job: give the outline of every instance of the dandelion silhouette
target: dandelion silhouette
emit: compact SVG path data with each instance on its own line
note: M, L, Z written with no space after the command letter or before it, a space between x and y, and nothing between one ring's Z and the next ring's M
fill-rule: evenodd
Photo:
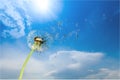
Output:
M23 75L25 67L26 67L26 65L28 62L34 51L41 51L39 52L43 51L43 50L45 47L45 45L47 41L46 42L47 39L51 40L49 39L50 35L48 37L48 33L47 35L45 34L44 36L47 36L45 37L42 36L41 38L41 33L37 34L39 33L36 31L31 31L29 35L28 36L28 45L31 49L31 50L23 64L21 71L20 70L19 80L22 80Z

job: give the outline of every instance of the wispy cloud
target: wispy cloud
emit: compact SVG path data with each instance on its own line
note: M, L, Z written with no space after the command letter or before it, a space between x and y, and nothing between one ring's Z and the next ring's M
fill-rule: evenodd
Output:
M25 35L25 26L30 26L30 21L29 17L30 18L28 14L26 14L26 10L24 4L24 0L16 0L18 1L10 0L1 0L0 5L0 20L4 26L0 26L5 28L3 29L5 30L1 30L3 31L2 34L3 37L6 37L11 36L9 37L19 38Z

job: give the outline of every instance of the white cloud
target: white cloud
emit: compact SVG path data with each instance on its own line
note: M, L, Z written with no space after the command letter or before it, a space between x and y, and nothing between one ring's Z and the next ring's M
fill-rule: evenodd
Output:
M120 76L118 75L119 73L118 69L113 69L109 68L109 66L106 68L98 67L100 68L94 68L100 65L102 65L98 62L103 60L104 54L99 52L94 53L92 52L85 52L79 51L72 50L68 51L58 51L54 53L52 53L46 57L45 56L41 58L41 57L40 58L36 57L38 58L32 57L38 54L34 53L27 65L25 69L24 75L23 78L37 79L44 78L49 78L47 79L53 78L51 79L58 78L72 78L70 79L75 78L77 79L82 78L86 78L95 79L93 78L99 79L97 78L105 79L109 78L110 79L115 78L119 78ZM5 44L1 45L0 48L1 49L2 49L0 54L1 54L2 57L0 59L0 72L1 70L0 76L1 74L0 78L18 78L20 71L21 68L23 63L27 56L29 52L24 49L24 47L16 46L17 43L13 45ZM38 56L42 56L44 55L44 54L40 55ZM22 44L21 44L21 45L25 46ZM19 41L18 43L20 44Z
M103 54L101 53L92 53L88 52L74 51L59 51L56 53L51 55L50 58L50 63L54 65L56 67L58 68L56 69L61 68L59 69L69 68L73 68L71 69L75 68L73 69L84 67L84 66L92 64L96 62L102 58L103 56Z
M85 70L87 66L89 66L93 65L97 62L103 57L103 53L92 53L88 52L74 51L57 51L57 52L50 55L49 56L49 57L44 60L40 59L36 59L36 58L32 56L30 60L25 69L24 78L29 78L33 79L33 78L37 79L42 78L59 78L61 77L56 74L60 74L61 76L61 72L72 71L74 72L74 75L80 74L75 72L83 69ZM25 59L27 55L22 53L29 53L27 52L26 52L20 48L15 47L11 45L5 44L7 45L3 45L2 47L6 47L5 49L3 48L2 51L2 58L0 58L0 64L3 66L0 66L1 71L2 69L1 78L11 78L12 75L12 78L18 78L20 70ZM73 75L70 75L66 77L68 78ZM16 51L18 52L15 52ZM7 75L4 75L5 74Z
M16 0L18 1L10 0L1 0L0 5L0 20L6 28L3 28L5 29L1 31L3 31L2 34L3 37L7 37L10 36L15 38L19 38L25 35L25 26L30 26L30 21L29 17L26 13L26 10L24 4L23 6L24 2L23 1L25 0Z

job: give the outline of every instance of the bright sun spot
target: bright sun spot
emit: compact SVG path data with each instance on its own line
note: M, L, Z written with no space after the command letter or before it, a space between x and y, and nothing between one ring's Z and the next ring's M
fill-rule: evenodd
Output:
M47 13L50 9L51 8L50 5L50 0L33 0L33 2L35 9L36 9L42 13Z
M30 7L29 11L30 9L30 15L31 13L33 17L40 20L47 20L45 21L50 20L52 20L57 18L57 16L60 12L62 8L61 5L61 0L30 0L29 4L30 2L29 9Z

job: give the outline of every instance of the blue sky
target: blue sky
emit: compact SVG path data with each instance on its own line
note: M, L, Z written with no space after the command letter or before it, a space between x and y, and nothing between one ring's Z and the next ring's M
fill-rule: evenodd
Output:
M47 45L48 49L43 52L39 53L40 52L35 52L32 56L27 66L24 74L24 78L30 78L34 79L45 78L59 79L69 78L74 79L90 78L94 79L99 78L111 79L115 78L120 78L119 73L120 75L119 68L119 16L120 12L119 5L119 1L115 0L100 1L90 0L91 1L85 0L86 1L78 0L57 0L59 1L51 0L49 8L41 9L39 5L43 2L39 3L39 0L31 1L33 0L20 0L16 1L12 0L11 1L7 0L1 0L0 5L0 52L1 56L0 61L0 78L18 78L21 67L23 62L30 51L27 41L28 41L28 35L33 31L39 32L43 35L51 38L52 39L47 40ZM48 36L46 34L46 33L50 35Z

